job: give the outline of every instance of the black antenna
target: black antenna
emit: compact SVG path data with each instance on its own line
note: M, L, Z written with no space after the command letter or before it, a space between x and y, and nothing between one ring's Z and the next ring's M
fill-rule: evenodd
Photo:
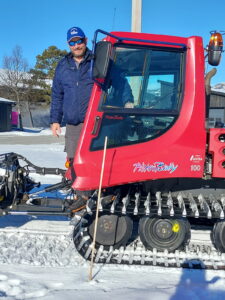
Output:
M217 33L217 32L222 34L220 35L225 35L225 31L223 30L217 30L219 31L215 30L211 30L210 33L211 34L216 33Z
M112 26L112 32L114 29L115 22L116 8L114 8L114 9L113 19Z

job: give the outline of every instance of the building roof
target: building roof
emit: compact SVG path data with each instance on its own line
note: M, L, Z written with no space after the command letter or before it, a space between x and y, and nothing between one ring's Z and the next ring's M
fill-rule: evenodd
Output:
M0 103L4 103L13 104L13 105L17 103L15 101L0 97Z
M217 90L211 90L210 94L211 92L211 95L215 95L225 97L225 92Z
M223 83L219 83L215 85L215 86L211 88L211 92L215 92L222 95L223 94L225 94L225 82L221 82Z
M3 79L5 77L7 78L8 77L7 74L7 70L5 69L1 69L0 67L0 86L2 86L6 85ZM25 79L31 79L32 77L32 76L29 72L19 72L20 74L22 73L23 76L21 76ZM45 79L44 82L51 87L52 85L52 81L54 80L50 79ZM20 83L18 83L18 87L26 87L26 84ZM37 85L32 88L39 89L44 89L41 86Z

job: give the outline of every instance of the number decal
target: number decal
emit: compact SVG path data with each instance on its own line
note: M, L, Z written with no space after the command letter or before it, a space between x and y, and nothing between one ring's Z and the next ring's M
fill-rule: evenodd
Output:
M191 165L191 171L197 172L201 170L201 166L199 165Z

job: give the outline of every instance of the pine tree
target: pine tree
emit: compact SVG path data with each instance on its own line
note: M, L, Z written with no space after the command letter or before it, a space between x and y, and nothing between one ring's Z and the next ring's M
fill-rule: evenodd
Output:
M46 49L45 49L41 55L37 55L36 57L37 61L36 60L35 70L37 71L41 71L46 79L53 79L54 74L57 64L67 53L67 51L58 49L56 46L50 46Z
M48 48L44 50L42 54L36 56L36 63L34 69L31 69L30 73L32 74L32 79L37 82L38 82L38 86L42 88L34 92L33 90L33 97L35 93L36 98L39 102L41 98L45 102L49 103L51 98L51 85L49 81L48 83L48 80L52 80L54 76L55 69L58 63L67 53L67 51L58 49L56 46L49 46Z

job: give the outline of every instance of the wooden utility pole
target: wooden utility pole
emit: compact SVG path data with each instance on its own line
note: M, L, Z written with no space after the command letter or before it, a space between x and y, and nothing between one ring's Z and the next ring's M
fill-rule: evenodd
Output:
M142 30L142 0L132 0L132 11L131 30L133 32L139 32L139 34ZM134 99L136 99L135 103L137 104L136 101L138 101L140 92L140 78L141 77L137 78L131 76L129 83L132 89L132 94L133 92Z
M142 30L142 0L132 0L132 20L131 31L134 32L141 32Z

